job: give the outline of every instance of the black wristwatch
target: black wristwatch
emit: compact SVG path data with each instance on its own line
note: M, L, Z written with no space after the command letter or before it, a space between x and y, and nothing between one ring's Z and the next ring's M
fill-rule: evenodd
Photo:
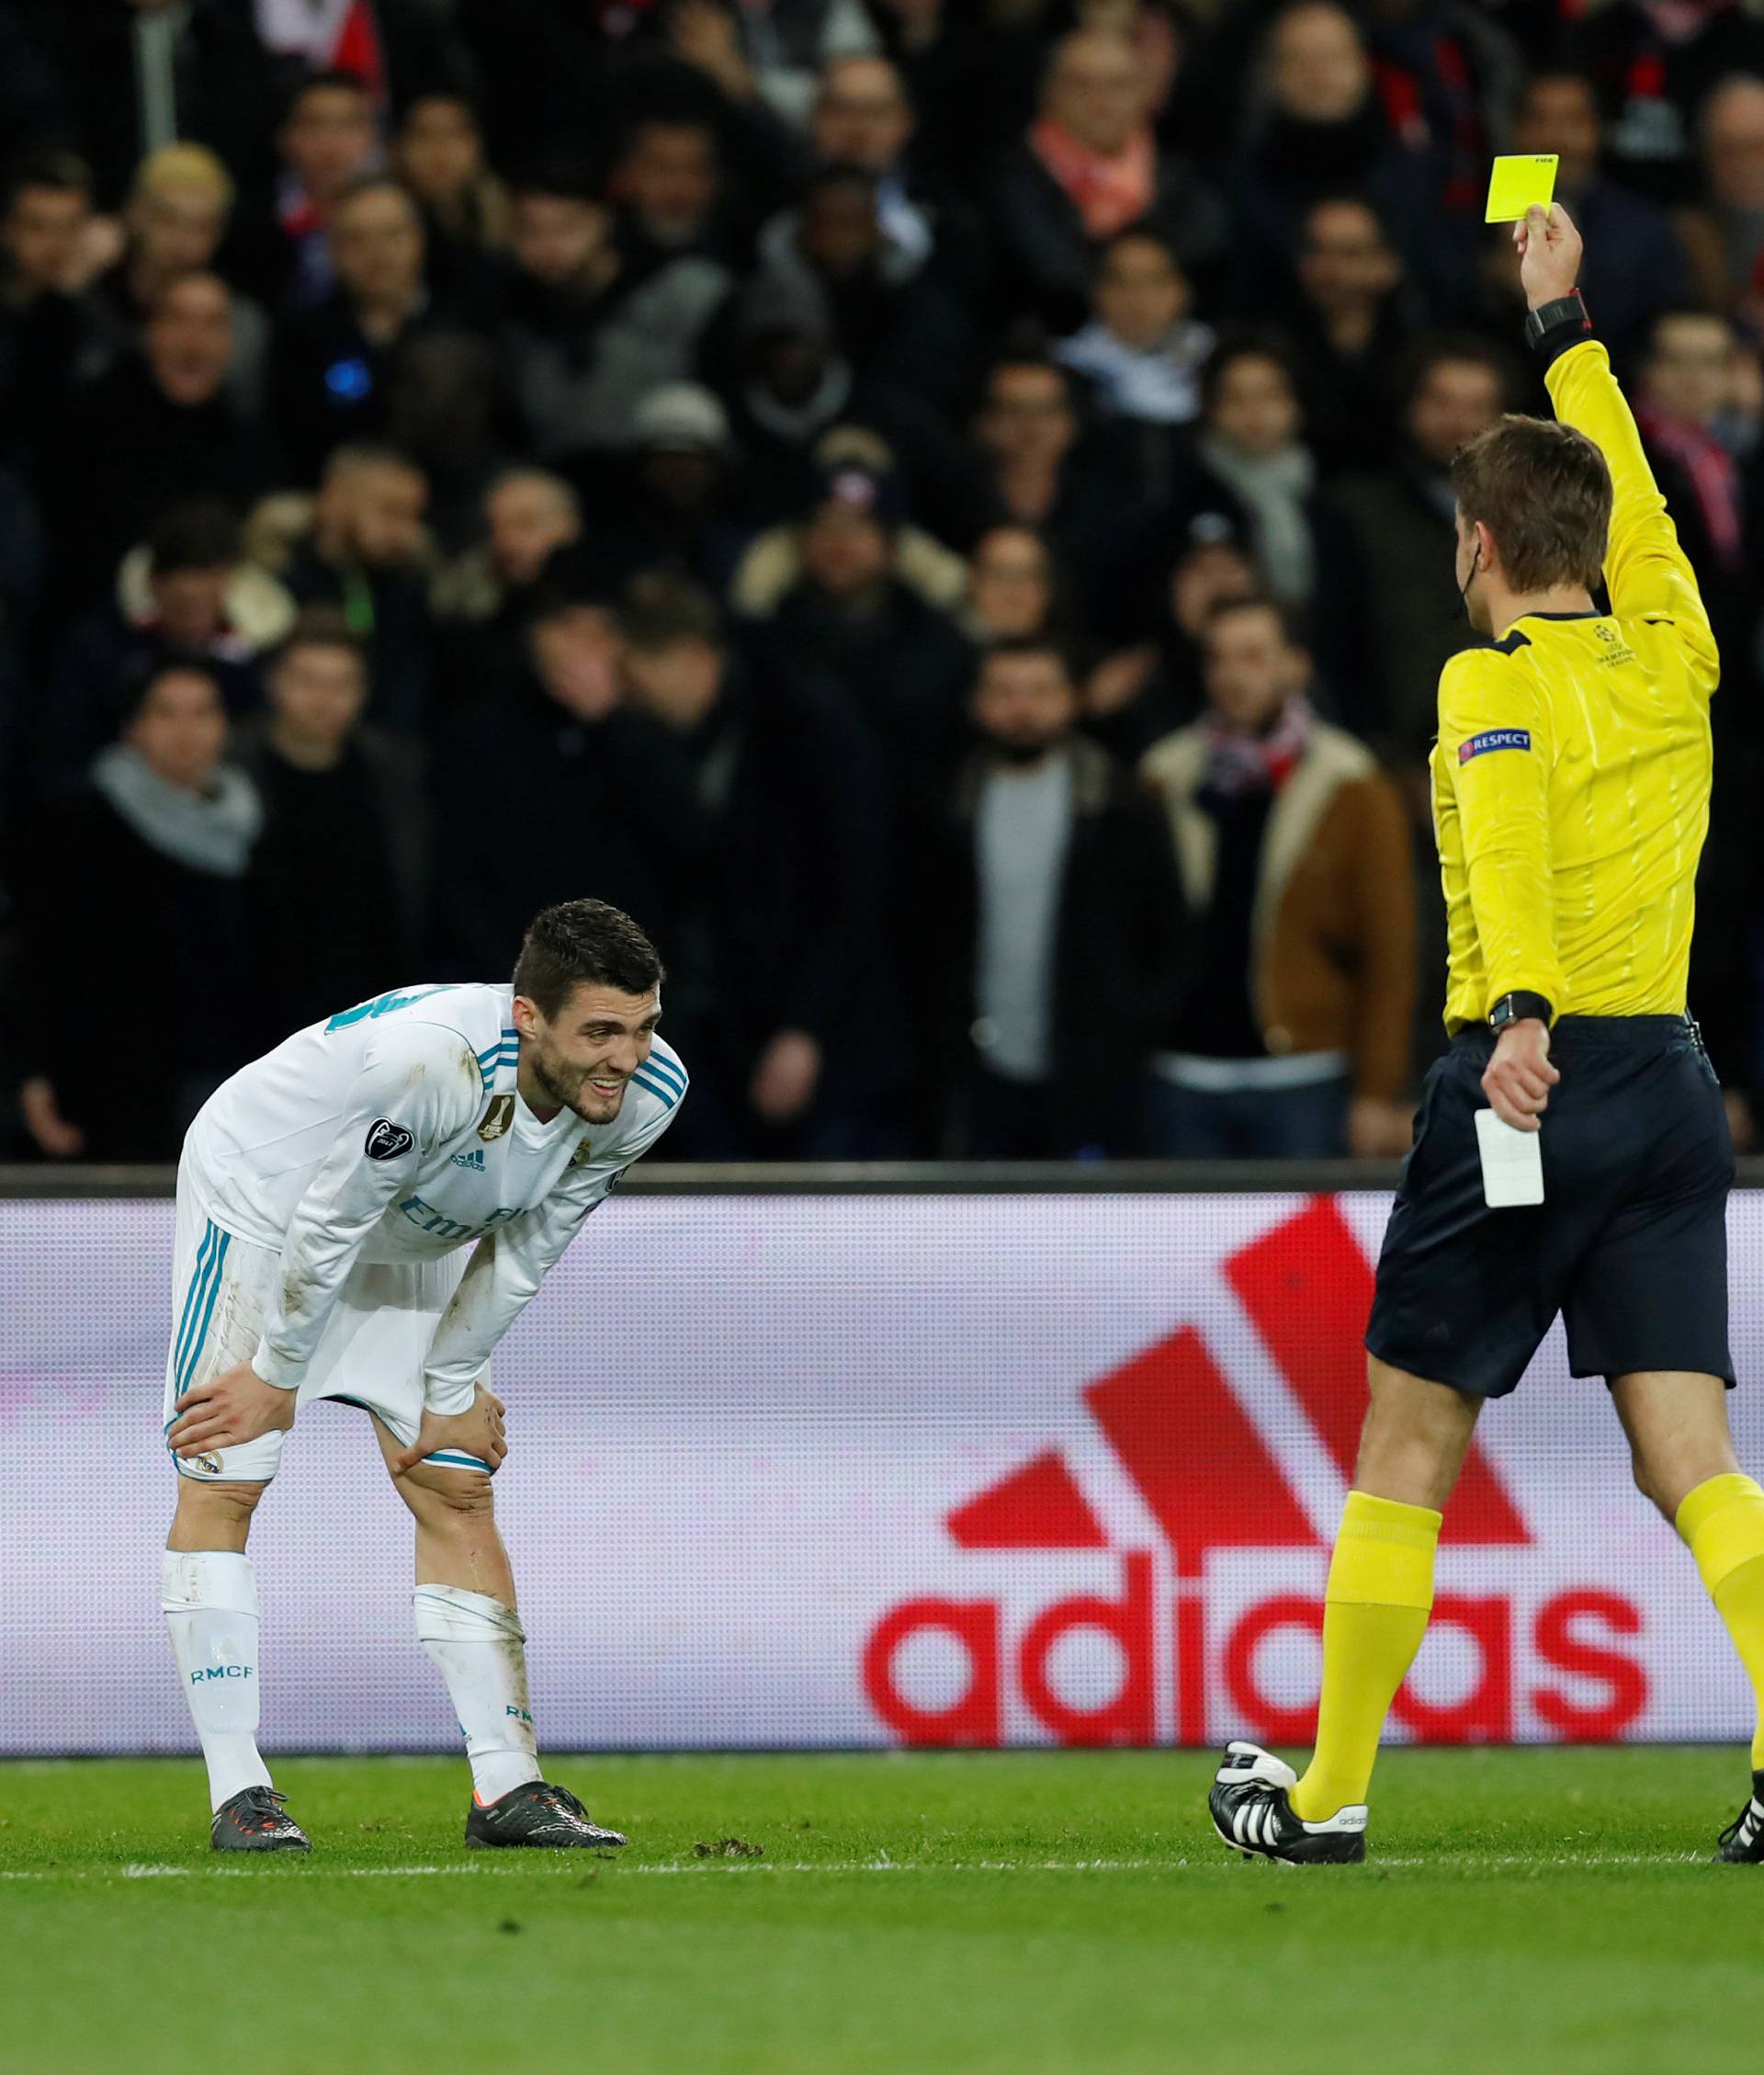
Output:
M1510 992L1499 998L1489 1011L1487 1019L1490 1028L1498 1034L1520 1020L1540 1019L1547 1026L1553 1022L1555 1011L1552 1003L1540 993L1520 991Z
M1551 357L1569 345L1591 335L1592 328L1583 296L1577 289L1566 297L1555 299L1528 312L1525 323L1525 337L1528 346L1536 351L1549 350Z

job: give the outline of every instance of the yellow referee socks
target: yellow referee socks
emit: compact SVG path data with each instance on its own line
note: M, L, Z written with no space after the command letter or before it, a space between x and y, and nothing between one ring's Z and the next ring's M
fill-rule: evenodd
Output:
M1328 1580L1323 1636L1323 1669L1317 1741L1310 1764L1290 1797L1293 1809L1306 1821L1321 1821L1344 1807L1364 1803L1385 1717L1423 1639L1432 1604L1434 1556L1442 1515L1435 1511L1349 1491Z
M1760 1720L1752 1743L1752 1768L1764 1770L1764 1487L1743 1474L1724 1474L1707 1480L1686 1495L1676 1514L1677 1530L1692 1552L1702 1576L1748 1674L1758 1701Z

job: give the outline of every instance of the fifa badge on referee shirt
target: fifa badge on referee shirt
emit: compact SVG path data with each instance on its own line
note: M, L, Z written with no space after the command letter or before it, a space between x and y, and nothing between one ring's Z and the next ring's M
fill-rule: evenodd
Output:
M494 1096L478 1130L479 1139L487 1143L495 1141L507 1133L512 1124L514 1098L514 1094L504 1094Z

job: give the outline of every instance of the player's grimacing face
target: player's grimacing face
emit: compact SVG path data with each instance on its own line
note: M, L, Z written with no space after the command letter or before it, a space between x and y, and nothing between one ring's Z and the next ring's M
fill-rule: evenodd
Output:
M635 996L613 988L583 983L575 988L554 1017L546 1018L535 1003L517 997L515 1020L524 1038L524 1065L530 1063L537 1092L547 1105L571 1110L590 1125L607 1125L619 1115L628 1081L650 1055L661 1010L656 992Z

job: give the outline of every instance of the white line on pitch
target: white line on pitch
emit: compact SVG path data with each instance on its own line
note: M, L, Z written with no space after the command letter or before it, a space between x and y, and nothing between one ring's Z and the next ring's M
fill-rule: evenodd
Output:
M1187 1859L1140 1859L1063 1862L928 1862L883 1859L848 1862L703 1861L648 1865L599 1861L624 1877L752 1875L973 1874L1078 1873L1102 1874L1189 1871L1194 1864ZM1571 1870L1702 1864L1706 1855L1698 1853L1589 1854L1550 1855L1380 1855L1367 1862L1375 1868L1404 1870L1429 1868L1444 1871ZM202 1867L138 1864L114 1868L0 1870L0 1881L69 1881L91 1878L257 1877L256 1868L241 1865ZM448 1877L527 1874L533 1862L325 1868L321 1860L313 1870L325 1877ZM1210 1859L1198 1863L1200 1871L1229 1872L1227 1861ZM582 1867L579 1860L551 1865L552 1877Z

